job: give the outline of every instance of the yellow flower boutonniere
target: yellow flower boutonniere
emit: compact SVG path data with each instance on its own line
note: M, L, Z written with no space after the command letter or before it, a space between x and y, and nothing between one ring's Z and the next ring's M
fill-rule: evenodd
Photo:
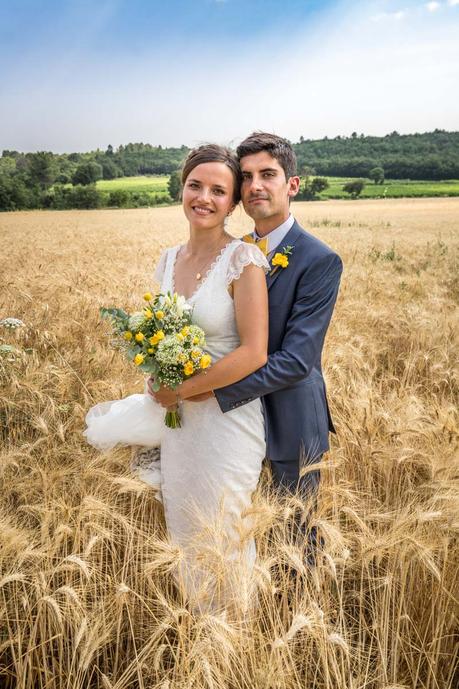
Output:
M288 267L289 263L289 258L292 254L293 248L292 246L283 247L282 252L277 252L274 256L272 260L272 264L274 267L272 271L270 272L270 276L274 275L275 272L281 267L284 269Z

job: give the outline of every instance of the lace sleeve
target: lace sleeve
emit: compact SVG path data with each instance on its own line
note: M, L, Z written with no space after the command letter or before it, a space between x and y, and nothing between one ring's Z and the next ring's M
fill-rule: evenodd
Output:
M238 279L247 265L254 264L263 268L267 273L270 269L270 265L262 251L255 245L243 242L233 251L229 261L227 273L227 286L229 286L233 281Z
M156 268L154 272L154 276L155 280L161 284L163 278L167 260L167 248L162 253L158 262Z

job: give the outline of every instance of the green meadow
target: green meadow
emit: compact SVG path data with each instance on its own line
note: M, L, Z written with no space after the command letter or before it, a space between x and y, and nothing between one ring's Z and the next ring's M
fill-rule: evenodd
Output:
M381 185L376 185L370 180L366 180L366 185L361 194L361 198L443 197L454 196L459 196L459 180L425 181L397 180L387 180ZM109 192L120 189L133 192L153 194L164 197L168 197L168 190L167 186L169 177L165 175L157 175L153 176L142 176L124 177L111 180L98 180L97 189L102 192ZM321 200L332 199L349 199L350 195L343 191L343 185L353 178L335 177L327 177L330 187L318 195Z
M387 180L382 184L375 185L371 180L366 180L366 185L361 194L361 198L389 198L412 197L426 197L459 196L459 180L426 181L408 180ZM352 181L352 178L332 177L327 177L330 186L318 196L322 199L332 198L336 199L343 198L349 199L349 195L343 191L342 187L347 182Z
M167 183L168 185L169 175L157 175L153 176L143 176L123 177L110 180L99 180L97 183L97 190L104 192L109 192L121 189L132 192L142 192L153 193L159 195L168 195Z

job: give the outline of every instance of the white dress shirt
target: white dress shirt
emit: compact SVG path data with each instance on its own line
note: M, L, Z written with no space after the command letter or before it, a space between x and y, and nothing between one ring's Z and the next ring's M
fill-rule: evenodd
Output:
M263 237L259 237L255 229L253 235L255 240L264 239L268 241L267 257L268 261L271 261L275 251L282 242L294 223L294 216L290 213L287 220Z

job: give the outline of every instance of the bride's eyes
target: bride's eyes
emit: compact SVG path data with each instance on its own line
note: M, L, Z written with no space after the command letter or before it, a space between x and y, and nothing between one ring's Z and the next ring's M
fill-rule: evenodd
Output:
M223 189L219 187L211 189L213 194L217 195L222 196L226 195L226 191ZM201 186L198 182L192 181L187 183L187 187L196 190L201 188Z

